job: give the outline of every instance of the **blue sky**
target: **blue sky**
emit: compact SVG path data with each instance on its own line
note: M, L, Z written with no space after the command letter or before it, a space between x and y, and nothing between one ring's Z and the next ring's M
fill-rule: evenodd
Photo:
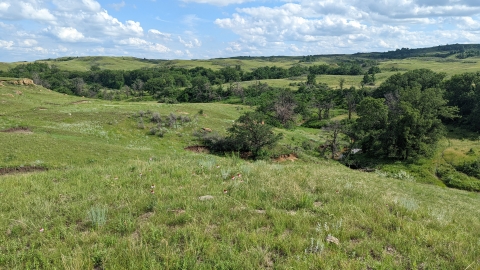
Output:
M480 0L256 0L39 0L0 0L0 62L25 61L66 56L91 56L95 55L144 57L154 59L197 59L240 56L298 55L386 51L404 47L415 48L457 43L480 43Z

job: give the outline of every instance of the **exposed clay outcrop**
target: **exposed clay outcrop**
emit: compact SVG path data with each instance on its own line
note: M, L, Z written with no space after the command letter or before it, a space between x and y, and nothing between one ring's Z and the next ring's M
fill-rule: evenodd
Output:
M35 85L33 81L33 80L25 78L18 80L9 81L9 83L16 85Z
M16 174L26 173L35 172L44 171L48 170L46 168L31 166L28 166L24 167L6 168L0 168L0 177L1 175Z
M29 134L34 133L27 127L15 127L4 130L0 130L0 132L9 133L18 133Z

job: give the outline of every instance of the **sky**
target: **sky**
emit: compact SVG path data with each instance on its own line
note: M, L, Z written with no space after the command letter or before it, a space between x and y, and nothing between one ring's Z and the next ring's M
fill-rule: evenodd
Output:
M129 56L152 59L204 59L240 56L304 55L327 54L347 54L359 52L381 52L403 48L418 48L457 43L480 43L480 0L236 0L0 0L0 62L29 61L67 56Z

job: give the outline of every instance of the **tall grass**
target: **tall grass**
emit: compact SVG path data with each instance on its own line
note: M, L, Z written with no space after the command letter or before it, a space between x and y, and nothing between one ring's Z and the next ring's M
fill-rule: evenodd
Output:
M475 269L480 267L480 195L421 183L416 175L414 181L406 181L408 174L386 175L353 171L335 162L312 157L292 162L246 161L236 155L218 156L183 151L185 146L195 144L194 137L189 133L196 127L185 127L184 136L168 133L162 138L147 135L145 130L137 130L134 112L151 110L163 115L179 111L193 115L203 108L204 115L198 117L198 126L223 131L239 113L233 106L222 104L186 104L165 106L154 103L131 104L97 101L81 104L73 104L77 99L34 88L22 88L23 96L11 98L0 96L7 106L0 107L0 126L26 125L32 129L32 134L0 133L0 166L6 167L39 162L48 167L49 171L0 176L0 269L9 269L295 269ZM317 134L314 130L288 131L288 137L299 136L298 142ZM17 89L0 87L0 95ZM204 195L211 195L211 200L199 200ZM71 116L63 112L77 108ZM43 105L47 110L33 111ZM108 136L98 136L105 131Z

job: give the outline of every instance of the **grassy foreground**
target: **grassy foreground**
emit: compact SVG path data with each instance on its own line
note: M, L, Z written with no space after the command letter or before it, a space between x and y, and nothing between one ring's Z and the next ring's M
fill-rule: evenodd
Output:
M334 162L304 158L293 162L245 161L234 155L223 157L185 151L184 147L195 144L191 132L205 126L222 133L242 112L236 105L216 104L191 104L169 105L154 103L132 103L89 100L58 94L36 86L27 87L0 85L0 130L11 130L16 132L0 132L0 168L15 167L46 168L50 170L25 174L7 174L0 177L0 269L299 269L479 269L480 263L480 194L389 178L381 175L351 170ZM163 138L145 135L146 130L138 129L135 115L139 110L190 115L193 121L179 128L169 130ZM288 133L289 140L296 136L310 137L313 131L300 129ZM203 116L196 115L199 110L206 112Z

